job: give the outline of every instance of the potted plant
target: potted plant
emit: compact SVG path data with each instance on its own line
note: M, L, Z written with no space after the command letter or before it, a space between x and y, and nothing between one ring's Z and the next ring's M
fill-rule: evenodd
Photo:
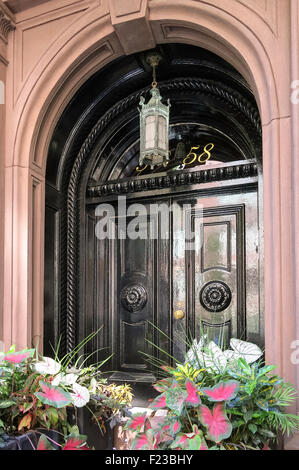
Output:
M109 383L104 379L92 382L90 400L87 406L81 409L79 412L80 431L88 436L88 444L97 450L110 449L114 449L114 429L118 424L122 422L122 417L127 416L128 410L132 402L133 396L131 387L127 384L116 385L115 383Z
M88 435L89 445L93 445L97 449L113 448L113 441L108 439L112 434L111 430L122 410L131 403L132 397L130 387L110 385L102 377L100 369L109 357L97 364L87 365L88 358L78 354L84 345L97 334L99 330L87 337L69 354L59 358L59 347L54 353L54 358L40 356L35 349L26 349L16 352L13 346L7 354L2 353L0 359L0 448L32 448L32 443L36 447L40 433L44 433L59 447L61 441L64 437L84 434ZM109 421L109 426L104 425Z
M175 367L161 365L165 376L153 386L160 394L150 405L152 414L142 413L129 418L125 428L135 434L131 447L135 449L230 450L258 450L267 449L277 443L280 433L293 433L299 429L299 417L286 411L296 398L296 389L273 372L276 366L263 364L261 358L263 354L257 345L233 338L230 342L230 349L223 350L213 342L204 337L198 343L195 339L186 355L184 363L177 363Z
M34 349L26 349L16 352L13 346L7 354L2 353L0 361L0 449L15 449L32 448L32 441L36 441L36 435L32 430L38 430L58 439L57 432L66 433L71 430L68 424L66 407L71 401L71 396L61 388L52 386L50 380L35 370L36 359Z

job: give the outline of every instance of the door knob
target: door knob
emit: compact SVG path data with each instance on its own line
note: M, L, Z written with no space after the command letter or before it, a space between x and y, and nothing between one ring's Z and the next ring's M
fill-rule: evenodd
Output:
M180 319L184 318L185 314L183 310L175 310L174 313L174 317L179 320Z

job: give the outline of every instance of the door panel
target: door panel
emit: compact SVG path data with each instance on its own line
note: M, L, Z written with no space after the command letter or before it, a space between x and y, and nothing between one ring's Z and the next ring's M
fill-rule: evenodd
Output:
M117 370L121 371L132 370L146 370L148 366L144 359L141 352L149 354L152 352L151 347L144 339L148 339L149 327L147 321L155 323L155 313L153 306L156 297L155 288L155 272L157 263L156 248L156 240L148 237L143 239L141 238L132 239L127 237L122 240L115 240L117 254L115 260L117 264L112 267L115 274L115 279L118 287L113 294L116 295L117 315L116 319L117 339ZM148 230L151 230L151 225L157 223L153 217L143 217L139 222L138 227L141 236L146 235ZM127 217L127 226L133 223L133 217ZM116 218L116 226L118 223L118 218Z
M87 218L89 254L87 258L87 313L88 329L104 324L103 337L98 346L107 346L113 355L112 364L109 369L118 372L112 376L114 380L154 381L155 367L146 360L144 353L157 358L167 359L161 350L182 360L186 349L184 338L187 331L198 338L203 330L208 332L210 338L219 343L222 335L228 345L230 337L238 337L262 344L262 318L260 314L257 192L256 185L235 190L222 188L220 192L191 192L187 195L139 197L138 204L143 203L143 213L138 215L138 230L136 230L136 215L127 200L128 216L119 215L117 204L109 220L110 232L114 235L108 240L98 240L94 235L96 220L94 216L95 207L91 207ZM169 217L165 221L165 214L159 210L162 203L169 209ZM123 236L130 229L131 237ZM162 330L166 335L161 334L158 329Z
M104 284L109 291L105 298L105 303L99 299L98 305L102 305L102 310L98 311L98 317L104 317L104 311L108 311L108 327L110 340L108 345L113 356L111 369L118 372L112 375L113 380L130 380L151 381L155 380L152 373L154 368L152 364L146 360L145 354L155 357L159 354L157 349L153 347L151 343L156 344L159 348L168 350L169 344L165 336L159 334L158 330L151 325L155 325L167 334L169 333L169 317L170 279L169 262L170 252L169 247L170 239L162 236L161 227L166 227L158 208L148 206L150 202L144 201L143 215L137 214L124 216L118 214L118 206L115 205L113 213L109 217L109 226L110 240L97 240L98 247L106 246L109 255L100 257L95 261L97 273L98 291L102 293ZM128 205L128 212L135 213L135 206ZM98 253L103 252L103 248L98 249Z
M181 319L174 318L174 335L179 338L183 331L191 331L193 337L198 338L203 331L208 333L208 337L218 343L225 343L228 347L231 336L255 341L260 343L261 322L259 312L259 291L258 286L259 272L257 201L257 193L255 192L215 197L199 198L190 206L190 200L181 198L177 201L185 215L185 223L190 229L194 235L192 247L189 238L184 243L188 250L184 250L183 233L180 234L181 242L181 248L173 257L174 263L173 267L174 285L174 312L181 305L187 314ZM183 358L185 347L178 347L177 355ZM179 278L175 280L179 271Z

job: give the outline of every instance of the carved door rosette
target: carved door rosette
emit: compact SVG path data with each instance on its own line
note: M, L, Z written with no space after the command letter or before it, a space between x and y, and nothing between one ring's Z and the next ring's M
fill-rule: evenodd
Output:
M124 287L121 291L120 296L121 304L127 311L131 313L135 313L141 311L145 306L147 302L147 292L145 288L142 284L138 283L133 283Z

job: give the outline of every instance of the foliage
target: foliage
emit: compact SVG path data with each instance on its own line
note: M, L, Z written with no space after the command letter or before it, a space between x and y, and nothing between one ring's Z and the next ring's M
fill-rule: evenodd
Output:
M36 451L37 450L57 450L57 445L60 449L58 450L92 450L86 445L87 436L81 435L77 433L72 433L65 437L63 445L57 442L53 441L47 436L43 434L40 436ZM52 445L55 444L55 446Z
M86 357L79 354L83 347L97 334L99 330L86 337L71 353L59 358L59 344L53 358L39 356L35 349L27 349L17 352L13 346L7 354L1 354L0 361L0 434L17 434L40 427L57 430L65 435L70 433L73 423L69 416L73 415L77 418L76 409L83 407L88 407L102 431L104 430L104 421L117 416L121 409L130 404L132 399L132 394L129 386L122 386L108 385L101 375L100 369L110 357L98 363L91 365L87 365L90 355ZM76 413L69 413L72 409Z
M93 414L93 418L104 432L106 428L105 422L110 422L110 427L114 427L120 421L122 416L126 414L127 408L131 405L133 397L131 386L127 384L121 385L109 384L105 381L94 383L93 393L91 397L91 406L94 410Z
M43 427L62 430L67 429L67 420L66 405L71 404L71 397L66 396L62 409L59 403L58 394L65 394L64 390L57 387L51 387L50 382L50 378L46 379L41 375L33 371L33 365L35 361L33 357L34 351L30 350L30 354L26 354L12 350L2 358L0 365L0 418L4 433L15 434L38 427ZM47 402L43 399L39 399L39 394L44 392L49 388L58 395L56 397L52 396L52 400Z
M268 443L275 444L280 433L293 433L299 429L299 417L286 412L286 408L294 402L297 393L294 387L273 373L275 366L264 365L261 360L262 351L254 344L234 339L230 340L231 349L223 350L213 342L203 337L200 341L192 341L183 363L177 363L175 368L165 364L160 367L166 376L155 384L154 388L160 393L150 405L153 411L150 415L135 415L127 422L126 428L137 433L133 445L133 449L176 449L205 450L268 449Z

